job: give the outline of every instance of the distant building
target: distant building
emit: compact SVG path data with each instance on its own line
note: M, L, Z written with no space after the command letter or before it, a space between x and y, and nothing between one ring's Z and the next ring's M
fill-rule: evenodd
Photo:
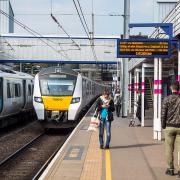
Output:
M13 10L11 5L10 0L0 0L0 10L1 10L5 13L11 17L9 18L7 17L1 13L0 14L0 34L3 34L14 33L14 15ZM3 48L3 44L1 44L0 53L0 59L9 59L5 57L9 57L8 56L5 52ZM2 63L4 64L0 64L1 67L12 68L13 64L14 63ZM0 43L3 43L3 41L0 41Z
M0 34L13 33L14 33L14 19L13 21L14 15L13 10L11 5L10 0L0 0L0 10L1 10L7 14L11 17L10 19L2 14L1 12L0 15Z
M176 4L179 1L177 0L154 0L154 22L157 23L161 23L166 17L174 8Z

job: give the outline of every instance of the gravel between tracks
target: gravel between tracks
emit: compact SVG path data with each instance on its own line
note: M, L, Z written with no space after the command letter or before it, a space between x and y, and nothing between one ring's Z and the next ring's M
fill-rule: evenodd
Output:
M1 161L16 151L24 145L26 144L34 138L41 134L43 131L43 130L39 124L40 123L35 122L17 131L11 133L4 137L0 138L0 161Z
M70 132L66 132L66 133L55 135L48 135L46 134L42 136L37 140L29 146L25 150L21 151L18 155L1 167L0 168L0 178L4 180L29 180L33 178L34 176L47 160L55 151L58 148L60 148L67 138L69 136Z

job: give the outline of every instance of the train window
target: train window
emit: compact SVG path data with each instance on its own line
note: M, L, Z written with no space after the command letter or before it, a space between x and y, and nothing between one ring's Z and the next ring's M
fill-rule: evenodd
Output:
M34 85L32 85L32 95L34 90Z
M46 78L48 77L41 78L40 80L42 95L51 96L60 96L58 95L67 96L72 96L73 94L76 82L76 76L67 75L67 77L65 79L63 78L50 77Z
M31 96L32 94L32 88L30 84L28 84L28 96Z
M20 84L14 84L15 93L15 97L20 97L21 95L21 88Z
M11 93L11 89L10 82L7 82L7 98L11 98L12 97Z

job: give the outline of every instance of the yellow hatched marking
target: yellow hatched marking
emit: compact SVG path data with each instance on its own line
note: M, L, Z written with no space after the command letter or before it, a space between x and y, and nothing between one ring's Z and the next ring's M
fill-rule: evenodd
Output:
M99 145L98 132L93 132L91 136L91 138L88 150L85 161L81 176L80 180L101 180L102 176L102 151L99 147Z
M112 180L111 169L111 161L110 154L110 150L106 150L105 153L105 155L106 159L105 157L106 161L106 180Z

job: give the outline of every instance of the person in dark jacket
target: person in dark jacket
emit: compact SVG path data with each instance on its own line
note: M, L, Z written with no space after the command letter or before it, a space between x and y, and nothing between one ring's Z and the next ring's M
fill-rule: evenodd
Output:
M116 112L117 117L121 116L120 115L121 105L121 96L119 88L115 93L114 100L114 101Z
M104 128L106 128L106 142L105 149L109 149L110 142L111 136L111 123L113 120L113 113L115 109L113 100L112 99L110 96L109 91L105 90L102 96L98 99L96 107L97 111L98 112L100 116L100 120L99 135L100 148L103 149L104 145Z
M168 167L166 171L166 174L171 176L174 175L174 166L173 155L175 143L176 140L178 151L178 157L180 157L180 96L178 92L179 90L179 82L175 82L173 83L172 83L170 88L172 92L172 95L169 96L164 99L162 107L162 114L161 118L162 124L162 128L164 129L165 139L165 151ZM178 164L178 175L180 179L180 161Z
M141 93L139 90L137 94L138 96L137 107L136 116L139 120L141 124ZM146 98L144 95L144 116L145 114L145 110L149 108L148 105L148 103Z

